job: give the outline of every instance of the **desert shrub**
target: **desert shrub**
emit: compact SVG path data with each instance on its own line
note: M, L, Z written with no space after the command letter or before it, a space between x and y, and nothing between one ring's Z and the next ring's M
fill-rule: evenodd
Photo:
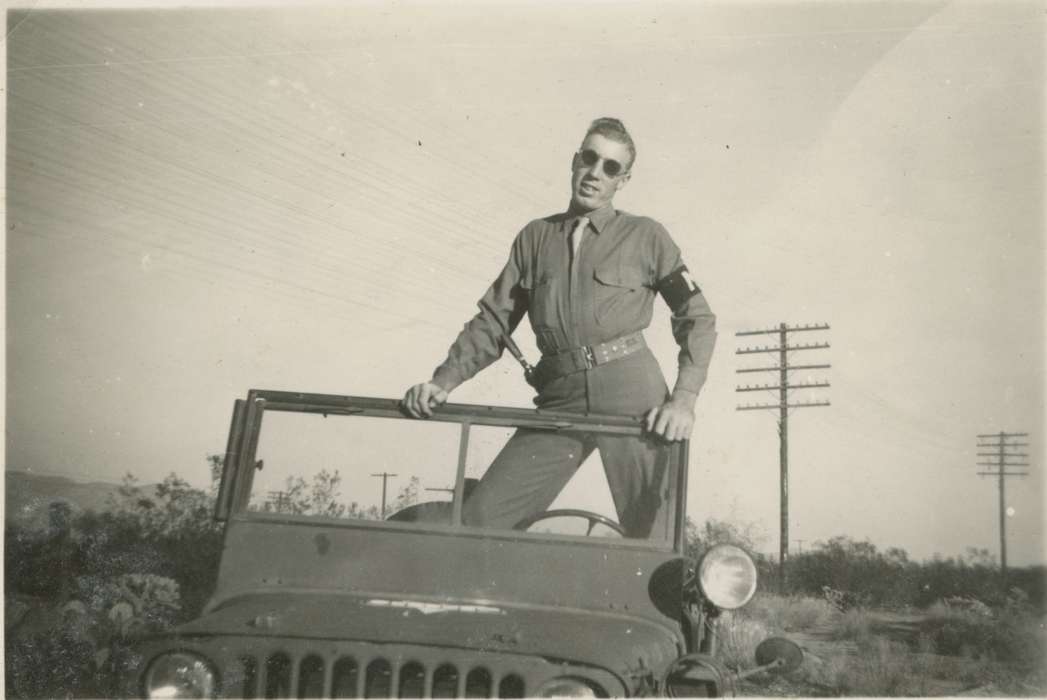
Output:
M19 597L31 600L33 610L20 618L29 622L5 629L5 676L9 693L21 697L107 696L114 666L135 637L145 632L160 630L197 614L213 589L221 548L221 532L210 516L214 495L192 487L173 474L148 493L128 477L108 511L74 513L62 503L52 504L47 527L34 529L8 521L5 533L5 594L9 601Z
M791 592L820 597L826 587L842 592L866 605L905 605L912 599L917 586L916 575L919 565L909 561L906 552L899 548L889 548L881 553L871 542L854 540L844 536L837 536L826 542L820 542L806 552L792 556L789 561L788 578Z
M832 624L837 616L836 610L824 600L807 596L790 595L786 596L760 592L754 598L743 610L742 614L750 619L760 621L771 629L782 631L802 631L826 626Z
M904 550L892 547L880 552L872 543L841 536L817 544L805 552L792 555L788 563L788 591L818 597L827 586L864 606L899 608L906 607L923 608L941 599L968 597L977 599L993 607L1005 606L1010 595L1007 589L1020 589L1034 610L1042 611L1046 608L1047 567L1033 567L1008 570L1008 586L1001 586L1000 573L989 553L983 549L968 548L962 556L944 558L938 555L924 562L911 561ZM776 572L772 570L766 583L775 586Z
M79 596L67 602L53 604L39 616L45 623L5 639L6 688L10 696L24 698L80 696L85 697L103 697L112 695L113 685L134 641L145 635L169 628L180 606L177 582L165 578L145 575L123 575L109 578L84 577L74 582Z
M1042 614L1047 611L1047 567L1041 565L1009 570L1008 580L1012 590L1016 588L1024 593L1031 608L1038 613Z
M999 571L980 556L961 558L943 558L937 555L930 560L922 563L915 572L916 587L913 592L911 601L912 605L922 608L944 598L974 598L988 603L1001 601L1001 592Z
M5 683L6 691L11 697L28 698L67 697L70 689L77 689L80 695L100 697L105 696L94 659L97 650L91 639L81 637L67 629L57 628L49 632L5 641Z
M180 619L188 619L199 613L214 588L221 551L221 526L212 519L215 487L210 493L194 488L175 474L170 474L150 492L146 492L130 474L126 476L117 497L105 513L86 513L77 523L83 532L83 567L80 573L87 576L112 576L120 574L147 574L169 578L179 583L182 604ZM216 476L216 458L211 457L212 477Z
M1004 664L1019 672L1031 672L1041 667L1047 655L1047 635L1042 622L1032 610L1016 605L997 610L989 610L978 608L960 608L939 602L928 609L928 616L921 624L921 634L932 641L938 653L978 659L984 658Z

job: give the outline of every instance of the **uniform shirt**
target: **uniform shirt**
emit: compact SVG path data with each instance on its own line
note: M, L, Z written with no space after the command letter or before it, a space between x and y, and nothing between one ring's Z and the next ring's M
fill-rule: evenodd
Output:
M499 358L504 348L503 328L511 334L526 311L543 355L608 341L645 328L651 323L656 284L683 265L680 251L662 225L650 218L632 215L607 206L586 214L590 221L572 271L570 236L579 215L559 214L530 222L515 238L507 264L480 301L481 312L468 322L451 347L445 362L436 369L432 381L448 392ZM697 394L705 380L715 340L715 317L701 292L690 297L672 316L672 330L679 347L678 362L679 370L675 389Z

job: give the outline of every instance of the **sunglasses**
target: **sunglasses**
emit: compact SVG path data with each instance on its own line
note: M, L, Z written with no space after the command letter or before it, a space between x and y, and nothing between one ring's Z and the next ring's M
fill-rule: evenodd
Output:
M577 152L576 155L584 166L590 168L594 166L602 160L603 164L603 171L608 177L613 178L618 176L623 173L624 169L622 165L618 160L602 158L593 149L582 149Z

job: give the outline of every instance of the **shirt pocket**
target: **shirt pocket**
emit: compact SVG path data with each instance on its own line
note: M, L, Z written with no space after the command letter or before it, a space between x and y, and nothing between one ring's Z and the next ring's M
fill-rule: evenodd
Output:
M596 322L602 326L612 327L616 326L627 327L636 320L630 317L635 314L641 301L647 277L638 269L615 262L597 267L594 271L594 309Z

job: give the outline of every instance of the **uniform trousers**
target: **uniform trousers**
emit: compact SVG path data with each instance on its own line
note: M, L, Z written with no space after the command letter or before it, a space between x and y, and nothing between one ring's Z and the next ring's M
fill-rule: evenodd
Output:
M520 428L511 436L462 508L465 524L509 530L525 518L545 511L591 452L598 448L619 521L629 538L665 537L669 450L661 438L597 434L575 431L558 432ZM649 349L645 348L624 358L554 379L541 386L535 402L539 410L638 416L666 401L669 392L657 361Z

